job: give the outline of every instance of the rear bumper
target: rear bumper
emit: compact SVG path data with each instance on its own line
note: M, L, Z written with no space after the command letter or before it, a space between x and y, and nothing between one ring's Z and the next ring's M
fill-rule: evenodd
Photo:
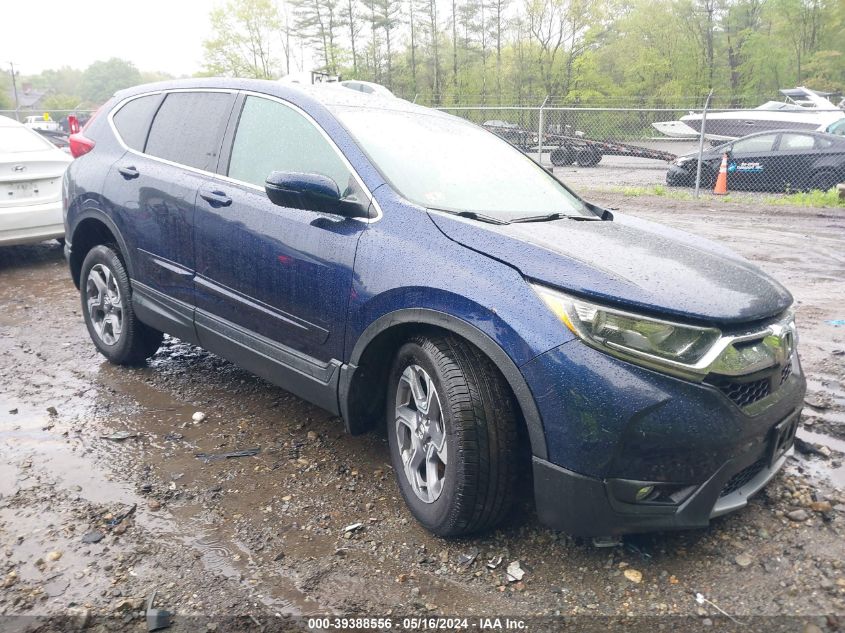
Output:
M50 239L61 238L65 233L62 214L62 204L60 200L39 204L14 207L0 208L0 246L34 243Z

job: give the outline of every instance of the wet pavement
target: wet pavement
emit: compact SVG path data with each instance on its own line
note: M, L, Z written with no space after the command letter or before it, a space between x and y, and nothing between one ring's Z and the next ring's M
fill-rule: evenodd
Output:
M244 630L314 614L514 616L600 615L683 615L704 621L724 611L734 617L801 615L828 631L845 613L845 329L834 324L845 317L845 219L841 211L818 209L763 209L718 202L697 203L596 193L594 201L723 241L783 281L796 297L801 356L809 382L801 436L807 443L778 478L743 511L716 520L708 530L629 537L621 546L601 549L538 525L528 492L505 526L483 537L447 541L431 536L413 521L396 489L383 432L348 438L338 419L204 351L170 338L146 368L129 369L110 366L94 351L81 318L79 301L57 244L0 248L0 615L41 616L69 614L93 625L143 630L144 600L157 588L156 606L176 612L174 629L193 630L238 616ZM505 569L516 560L525 572L523 580L509 582ZM255 455L226 458L224 453L258 448Z

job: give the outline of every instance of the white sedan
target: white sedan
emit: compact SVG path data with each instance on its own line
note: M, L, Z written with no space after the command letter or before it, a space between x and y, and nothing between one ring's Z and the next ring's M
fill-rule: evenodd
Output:
M40 242L44 240L64 238L64 231L61 196L62 178L72 157L55 146L36 132L7 117L0 116L0 246Z

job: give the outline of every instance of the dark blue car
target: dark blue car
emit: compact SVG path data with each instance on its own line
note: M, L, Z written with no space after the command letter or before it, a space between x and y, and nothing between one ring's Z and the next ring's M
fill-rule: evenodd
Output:
M141 363L157 351L164 332L209 349L341 417L350 434L385 428L399 487L413 515L429 530L445 537L476 532L495 526L532 484L540 520L575 535L610 536L630 532L707 526L710 519L743 506L781 467L792 444L805 389L789 292L752 264L715 243L588 204L507 142L466 121L396 99L325 86L299 88L261 81L201 79L142 86L117 93L71 144L76 157L64 180L66 253L92 340L102 354L117 364Z

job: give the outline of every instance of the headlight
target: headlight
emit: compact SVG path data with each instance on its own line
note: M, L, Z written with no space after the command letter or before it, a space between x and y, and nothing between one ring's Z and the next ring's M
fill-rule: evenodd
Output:
M689 379L701 381L709 374L728 376L743 376L775 367L783 367L790 362L797 345L798 337L793 315L788 313L779 320L763 327L732 334L724 334L718 329L679 323L636 314L590 302L537 284L531 284L534 290L546 304L574 334L588 345L629 361Z
M672 373L688 374L700 374L703 368L702 361L708 361L708 354L722 337L719 329L693 326L635 314L585 301L545 287L532 284L533 288L546 304L576 336L589 345L632 361L651 366L657 366Z

